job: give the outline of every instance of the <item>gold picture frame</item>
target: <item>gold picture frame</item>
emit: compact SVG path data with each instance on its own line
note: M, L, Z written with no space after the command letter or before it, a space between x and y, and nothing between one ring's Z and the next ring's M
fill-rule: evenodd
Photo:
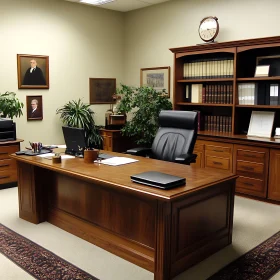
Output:
M49 56L41 55L19 54L17 54L17 63L18 85L18 89L49 89Z
M152 87L158 91L160 92L164 90L166 94L170 97L170 66L166 66L164 67L144 68L140 68L140 85L143 86L147 86Z

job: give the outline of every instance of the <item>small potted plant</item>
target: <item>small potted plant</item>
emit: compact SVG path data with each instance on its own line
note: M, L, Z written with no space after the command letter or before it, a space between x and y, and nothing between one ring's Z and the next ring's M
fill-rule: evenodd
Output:
M87 146L83 148L100 148L102 143L102 138L99 132L99 127L95 125L93 117L94 113L91 109L89 104L84 104L79 98L78 101L73 100L68 102L60 108L57 109L55 113L60 114L60 118L64 124L71 127L84 128Z
M0 117L13 119L15 117L19 117L23 115L22 108L23 110L24 104L16 97L16 93L7 91L3 94L0 94Z

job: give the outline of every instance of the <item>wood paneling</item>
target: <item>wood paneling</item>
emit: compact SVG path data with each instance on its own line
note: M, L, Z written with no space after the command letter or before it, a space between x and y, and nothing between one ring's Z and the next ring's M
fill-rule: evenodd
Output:
M280 201L280 172L279 174L280 168L280 150L272 149L270 151L270 163L269 178L268 197L270 199Z

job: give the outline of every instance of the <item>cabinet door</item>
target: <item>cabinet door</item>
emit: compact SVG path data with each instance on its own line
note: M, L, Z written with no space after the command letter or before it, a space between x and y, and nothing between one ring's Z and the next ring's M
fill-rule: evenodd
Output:
M238 176L236 183L236 192L247 194L260 197L266 198L267 194L267 184L269 152L269 148L254 147L243 145L234 145L234 171Z
M270 164L269 177L268 194L268 198L274 200L280 201L280 172L279 174L280 168L280 150L272 149L270 151Z

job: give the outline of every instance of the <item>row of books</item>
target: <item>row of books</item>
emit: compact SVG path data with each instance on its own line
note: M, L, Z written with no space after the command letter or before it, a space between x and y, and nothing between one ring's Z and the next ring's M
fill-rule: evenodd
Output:
M203 103L224 104L232 104L233 102L233 85L231 84L210 84L212 85L206 84L208 85L203 86L203 84L192 84L190 85L186 85L186 100L187 102L196 103Z
M232 78L233 76L234 70L234 66L233 59L204 59L206 60L201 60L191 61L187 63L184 64L183 73L184 80L185 79L191 79L224 78Z
M239 83L238 86L238 103L241 105L280 105L280 85L276 83Z
M232 132L232 118L231 116L217 115L204 115L200 112L202 111L198 111L194 110L199 113L198 114L198 131L203 131L203 130L207 131L220 132Z

